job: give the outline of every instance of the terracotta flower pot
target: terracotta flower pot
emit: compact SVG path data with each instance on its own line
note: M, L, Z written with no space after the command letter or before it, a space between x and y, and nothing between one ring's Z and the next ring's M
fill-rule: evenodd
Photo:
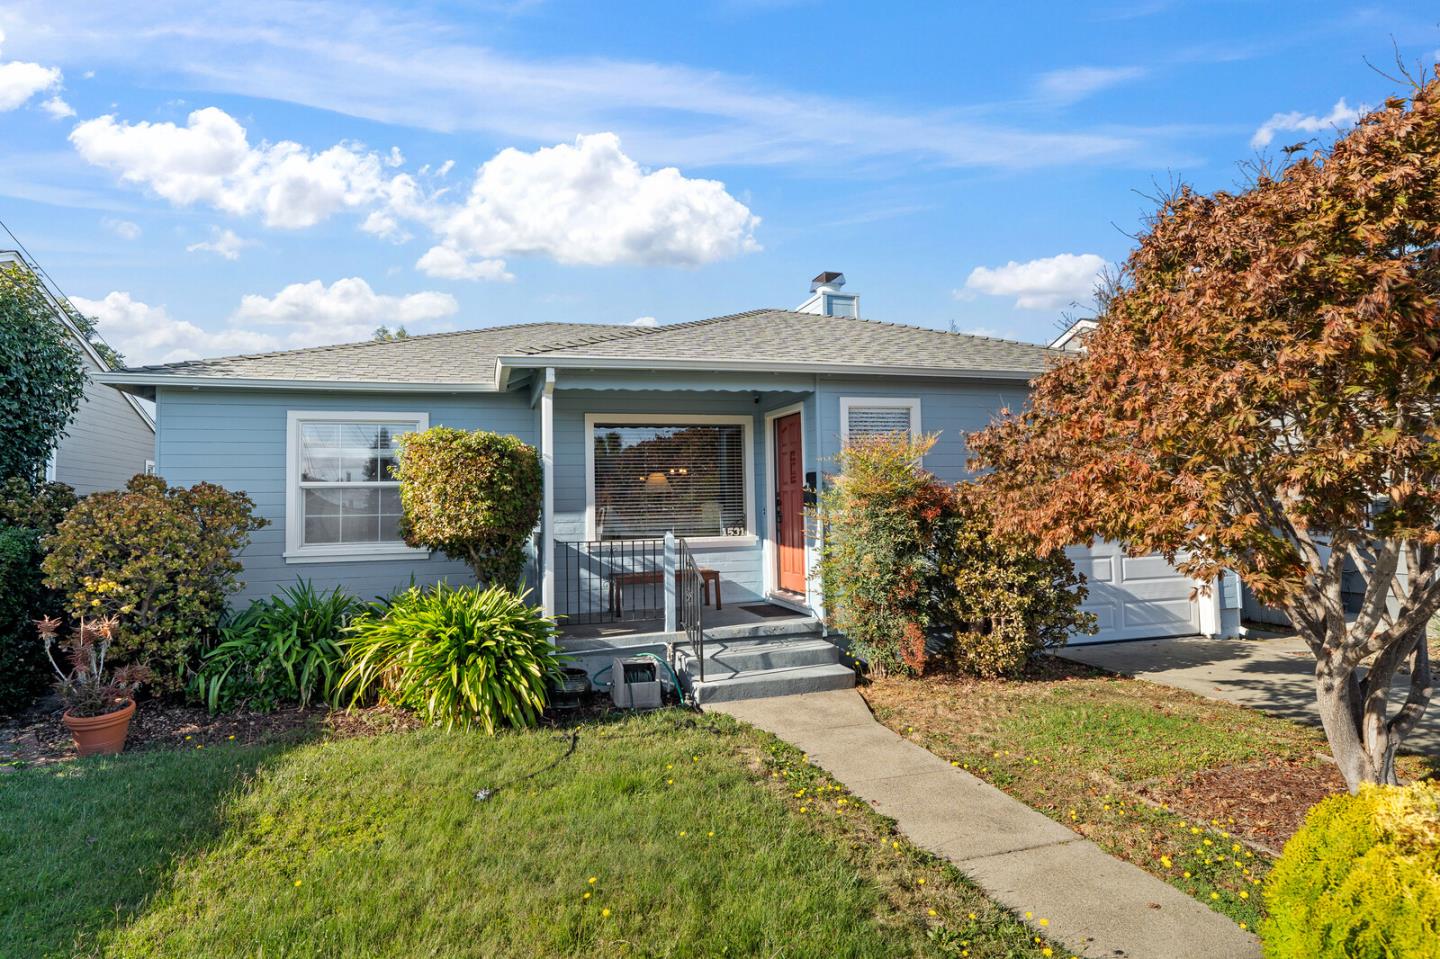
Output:
M122 708L99 716L87 717L75 717L68 711L63 714L63 722L71 732L79 755L84 756L96 754L118 754L123 750L130 722L136 710L135 700L127 700Z

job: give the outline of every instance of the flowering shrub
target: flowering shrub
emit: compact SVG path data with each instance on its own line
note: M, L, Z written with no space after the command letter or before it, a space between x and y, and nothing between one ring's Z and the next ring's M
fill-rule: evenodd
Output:
M1332 797L1314 806L1300 831L1288 842L1267 883L1265 898L1270 915L1261 929L1267 959L1383 959L1402 956L1429 959L1440 957L1440 783L1416 782L1405 787L1362 785L1358 794Z
M25 707L43 687L47 670L42 647L35 642L31 619L35 614L52 615L59 612L59 598L44 587L41 563L45 554L43 543L76 500L71 487L58 483L41 484L33 489L21 480L13 479L0 486L0 715Z
M107 658L119 624L114 617L91 619L82 618L66 639L58 639L60 619L45 617L35 623L47 657L58 679L56 688L70 713L77 717L99 716L114 711L132 697L137 688L150 679L150 672L145 666L129 665L107 671ZM53 648L60 646L69 668L62 668L55 660Z
M564 659L555 643L556 623L507 588L451 587L443 582L426 591L414 586L355 618L344 650L351 664L341 682L354 703L375 695L389 703L418 711L430 724L479 728L491 735L501 726L523 727L535 724L544 708L550 684L557 679Z
M839 457L841 471L821 497L824 531L820 567L830 622L850 639L853 653L876 671L922 672L947 638L954 666L983 677L1016 674L1036 651L1062 644L1072 629L1093 629L1093 618L1077 609L1087 593L1063 552L1042 558L1026 540L998 537L980 488L972 483L949 487L916 465L936 439L895 436L866 437L846 445Z
M51 550L43 564L47 584L64 595L66 610L75 617L116 615L122 622L113 643L118 658L152 668L154 689L170 694L183 688L190 657L216 627L227 595L239 587L240 564L234 555L266 521L253 516L251 500L245 495L203 482L190 488L168 487L160 477L134 476L125 490L91 494L71 510L48 543Z
M404 514L402 528L407 544L442 550L447 556L468 563L482 585L517 586L524 566L523 546L538 522L541 505L541 466L535 449L510 435L436 427L404 436L395 475L400 481Z

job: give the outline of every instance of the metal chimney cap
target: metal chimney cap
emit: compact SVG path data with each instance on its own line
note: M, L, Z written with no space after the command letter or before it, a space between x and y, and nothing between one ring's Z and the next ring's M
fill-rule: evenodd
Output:
M838 289L843 287L845 283L845 278L843 273L838 272L826 271L815 277L812 281L810 289L812 293L823 287L829 287L834 289Z

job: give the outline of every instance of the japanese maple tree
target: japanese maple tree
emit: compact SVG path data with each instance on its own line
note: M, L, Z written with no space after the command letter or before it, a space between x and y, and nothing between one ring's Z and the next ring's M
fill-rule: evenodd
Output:
M1181 188L1165 199L1099 303L1099 322L1078 358L1063 361L1037 380L1029 408L970 438L980 464L995 470L988 478L1001 522L1038 536L1048 549L1102 537L1121 541L1133 552L1160 552L1190 575L1210 582L1224 568L1235 570L1261 600L1283 609L1314 654L1318 710L1336 760L1352 791L1365 782L1396 782L1395 751L1424 714L1433 692L1426 625L1440 607L1440 142L1439 71L1404 98L1392 98L1330 146L1277 171L1262 171L1242 190L1205 195ZM1408 687L1392 697L1392 682L1408 663Z

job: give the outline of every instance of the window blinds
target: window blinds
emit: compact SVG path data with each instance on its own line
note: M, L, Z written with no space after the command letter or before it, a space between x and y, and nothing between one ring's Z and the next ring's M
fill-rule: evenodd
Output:
M736 536L748 534L745 498L745 430L741 424L594 424L591 441L594 445L594 498L596 537L603 540L661 537L669 530L680 536Z

